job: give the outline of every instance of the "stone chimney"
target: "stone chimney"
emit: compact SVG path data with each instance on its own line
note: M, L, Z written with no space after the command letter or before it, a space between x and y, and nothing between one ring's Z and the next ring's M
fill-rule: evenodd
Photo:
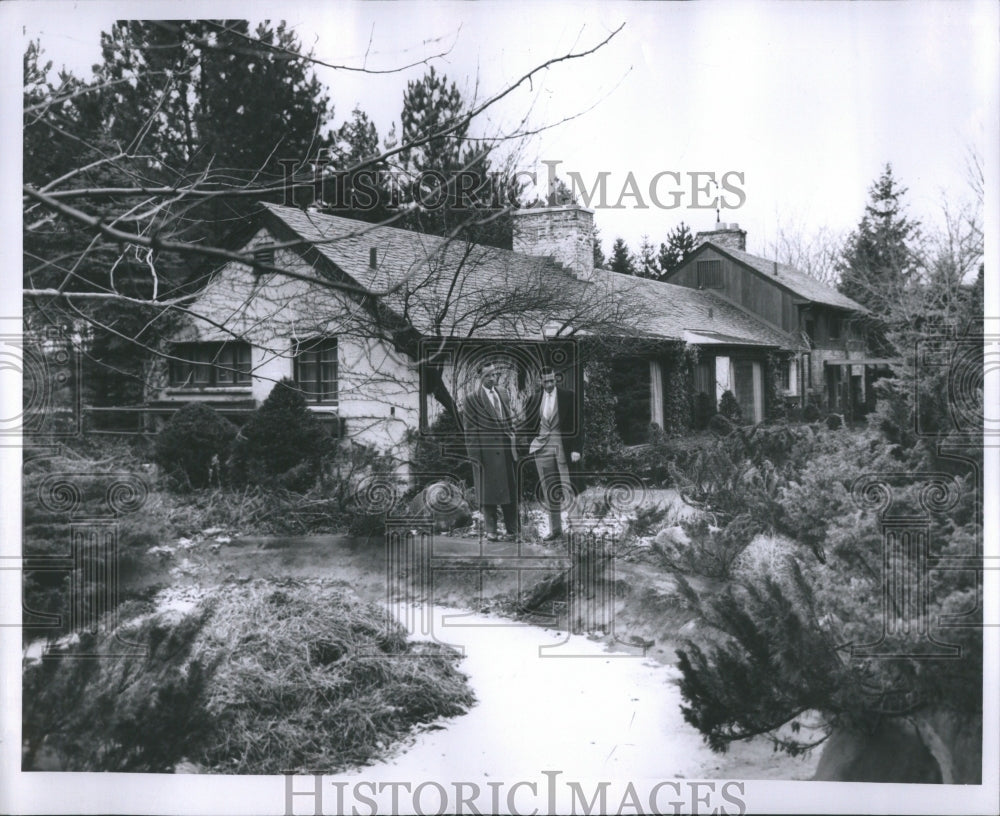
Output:
M741 229L738 223L725 223L717 222L713 230L696 233L694 240L695 248L704 242L710 241L722 247L746 251L746 231Z
M576 204L517 210L513 212L513 251L527 255L550 258L572 272L578 279L588 281L593 277L593 238L594 212Z

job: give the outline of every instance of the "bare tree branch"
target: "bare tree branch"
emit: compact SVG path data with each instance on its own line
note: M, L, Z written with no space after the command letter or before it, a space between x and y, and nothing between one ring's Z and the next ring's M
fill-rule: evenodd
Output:
M155 235L150 237L125 232L106 225L101 219L56 201L48 195L27 187L24 194L40 201L53 210L95 230L107 238L117 241L131 243L150 248L157 251L172 251L183 255L202 256L224 261L233 261L249 265L258 270L277 273L358 295L371 295L369 291L358 286L328 279L321 279L301 274L259 261L252 256L209 246L198 246L183 242L161 239ZM78 293L65 293L76 297ZM306 242L294 242L301 245Z
M445 50L401 66L388 69L371 69L367 65L357 66L331 63L308 54L303 54L296 51L267 43L238 31L211 21L219 30L240 38L251 44L257 49L265 50L289 60L304 60L316 65L336 70L378 75L399 73L421 65L428 65L434 60L442 59L450 54L454 47L455 41ZM220 49L218 45L200 38L194 41L206 48ZM456 42L461 30L460 25L453 38ZM254 48L248 48L244 53L255 54ZM168 27L169 23L157 22L161 27ZM234 50L230 46L223 50ZM365 61L367 63L368 50Z

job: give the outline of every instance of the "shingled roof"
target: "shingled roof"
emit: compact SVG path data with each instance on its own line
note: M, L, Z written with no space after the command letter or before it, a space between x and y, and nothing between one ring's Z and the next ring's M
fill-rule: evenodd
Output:
M383 298L387 305L399 313L405 310L411 323L421 332L433 332L447 298L452 305L436 332L449 336L472 336L487 339L542 338L553 323L565 318L572 326L573 316L526 309L499 310L487 325L476 327L477 311L490 302L530 303L540 287L556 283L561 298L554 302L570 310L574 303L626 303L617 326L602 325L602 331L674 340L689 340L691 333L736 345L797 348L797 341L713 294L681 286L596 269L585 282L550 259L385 226L273 204L265 205L280 232L291 232L316 251L338 271ZM462 275L449 274L458 267Z
M729 257L788 290L802 299L842 309L863 313L869 312L865 307L840 293L835 289L789 265L776 262L738 249L720 245L708 241L698 247L709 246L714 250Z
M643 329L653 335L686 339L692 334L716 338L718 342L727 341L735 345L742 345L795 348L799 345L788 335L775 329L734 305L710 292L644 278L633 277L605 270L595 270L595 278L605 279L613 290L628 294L641 300L645 307Z

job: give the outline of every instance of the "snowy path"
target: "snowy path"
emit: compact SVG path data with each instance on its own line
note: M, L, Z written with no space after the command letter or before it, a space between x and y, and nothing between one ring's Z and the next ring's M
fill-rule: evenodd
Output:
M464 647L466 656L459 666L469 677L479 702L467 714L445 724L444 729L422 733L400 753L379 764L326 778L334 782L347 781L348 796L357 779L420 783L432 779L449 788L457 782L473 783L486 790L488 781L501 781L508 787L521 779L538 783L539 795L544 800L545 771L562 771L561 780L609 780L619 790L631 780L638 786L678 778L712 779L719 762L694 729L682 721L676 670L640 656L619 656L607 653L602 645L586 638L435 606L434 632L439 640ZM546 657L539 657L539 648L565 643ZM432 791L423 807L432 813L436 805ZM398 808L407 812L412 801L404 797ZM556 657L564 652L588 657Z

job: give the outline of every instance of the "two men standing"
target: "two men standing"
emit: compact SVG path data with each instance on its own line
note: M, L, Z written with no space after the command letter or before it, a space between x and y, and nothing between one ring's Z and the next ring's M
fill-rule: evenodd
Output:
M497 506L502 510L508 539L519 536L515 466L519 459L515 418L509 398L498 386L498 366L491 362L481 366L479 385L467 397L465 409L466 439L468 452L473 461L477 493L483 514L487 540L497 541ZM542 389L531 398L526 407L526 420L521 429L531 440L528 453L534 455L541 487L543 503L549 512L550 530L544 541L551 541L562 536L561 509L562 501L569 496L570 485L568 464L579 462L582 441L573 393L556 387L556 374L550 367L542 370Z

